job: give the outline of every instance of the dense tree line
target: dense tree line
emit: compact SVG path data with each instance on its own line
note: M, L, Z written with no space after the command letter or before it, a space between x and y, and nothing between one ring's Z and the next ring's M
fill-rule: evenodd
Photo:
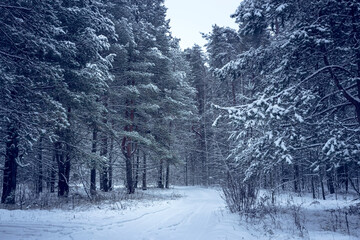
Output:
M327 194L352 191L359 193L359 84L360 62L359 45L360 23L359 19L360 6L358 1L294 1L244 0L232 16L239 25L238 31L214 26L213 31L206 36L209 41L207 47L209 53L211 70L218 80L227 85L222 98L215 104L231 118L217 121L218 128L226 132L227 127L221 124L228 121L232 124L227 135L230 148L226 160L228 177L224 185L228 200L234 211L241 210L251 203L259 188L269 188L275 193L283 189L291 190L298 193L312 191L313 197L325 199Z
M189 137L191 126L187 119L195 113L194 99L196 90L190 84L189 65L183 52L179 49L178 40L171 37L163 1L152 0L90 1L36 1L8 0L0 3L0 73L1 89L0 118L2 195L1 202L13 204L16 200L16 186L20 183L26 184L33 192L40 193L44 191L57 192L58 196L68 197L71 184L83 183L85 190L90 198L97 193L97 185L104 192L113 190L113 175L123 175L128 193L133 193L141 178L143 190L147 187L147 170L156 175L160 187L168 187L170 166L179 163L180 157L185 154L187 141L179 141L181 136Z
M359 3L355 1L298 1L244 0L232 16L240 27L236 30L215 25L210 33L203 35L207 39L206 54L198 44L191 49L181 50L177 39L172 38L163 0L117 0L75 1L5 0L0 5L0 134L2 203L15 203L18 183L25 184L33 193L56 192L59 197L67 197L71 192L71 187L81 183L90 200L100 191L113 191L115 181L124 185L130 195L139 187L145 190L150 185L168 189L172 180L184 185L206 185L221 184L231 209L237 212L254 204L260 188L270 189L274 196L278 191L312 192L314 198L326 198L327 194L352 191L360 194L359 168L360 68L360 32Z

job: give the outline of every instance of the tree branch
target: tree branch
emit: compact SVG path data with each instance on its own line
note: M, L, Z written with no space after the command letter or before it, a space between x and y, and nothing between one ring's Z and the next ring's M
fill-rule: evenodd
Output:
M333 72L331 71L332 78L333 78L335 83L339 90L341 90L345 98L351 103L355 106L358 106L356 105L360 104L360 100L357 98L351 95L341 84L339 80Z
M22 60L26 60L27 59L18 56L6 53L7 52L0 51L0 54L4 55L8 57L14 58Z
M339 108L345 107L346 106L350 106L354 104L350 103L346 102L348 103L344 103L336 105L330 108L324 110L318 113L313 114L310 116L305 118L307 119L307 120L317 116L320 116L324 114L333 110L335 110Z
M285 93L290 93L288 92L296 89L306 82L325 71L326 71L330 70L332 73L332 69L336 69L344 71L352 77L355 77L348 70L341 66L337 65L331 65L327 64L327 65L317 70L313 73L307 77L302 80L297 84L289 87L274 95L262 99L262 101L267 101L279 98L280 97ZM255 103L255 101L252 102L252 103L230 107L224 107L218 106L214 104L213 105L215 108L227 111L234 108L241 109L241 108L245 108ZM344 88L338 90L340 90L341 91L345 88Z
M197 131L196 131L194 126L192 126L192 129L196 134L197 135L201 138L202 138L202 135Z
M135 142L135 146L132 152L131 151L131 156L135 154L135 153L138 148L138 144L136 143Z
M343 71L347 73L352 77L354 77L348 70L342 67L338 66L331 66L329 63L329 61L326 55L324 54L323 60L324 60L325 65L329 67L329 72L335 83L335 84L340 91L342 92L344 97L355 107L357 119L360 124L360 99L351 95L341 84L339 79L337 77L333 71L333 69L338 69ZM358 81L360 80L358 79L357 79Z
M325 144L321 143L317 143L315 144L310 145L299 147L295 147L289 146L289 148L293 149L291 150L295 150L297 151L306 149L313 148L321 147Z
M23 7L8 5L6 5L0 4L0 8L14 9L26 11L30 11L33 9Z

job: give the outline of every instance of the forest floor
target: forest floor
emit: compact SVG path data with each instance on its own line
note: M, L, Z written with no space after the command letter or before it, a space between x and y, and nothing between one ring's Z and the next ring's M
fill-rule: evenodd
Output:
M150 189L142 193L142 197L137 199L125 199L121 201L103 202L96 205L85 205L73 206L75 209L54 209L42 210L38 209L18 210L10 210L0 209L0 240L7 240L33 239L48 240L66 239L85 240L95 239L110 240L226 240L284 239L349 240L360 239L360 220L359 215L353 215L350 211L344 213L343 209L348 209L355 204L359 204L359 200L334 199L313 201L310 197L279 197L278 201L284 203L285 209L278 208L264 218L247 218L234 214L229 213L223 200L220 189L195 187L176 187L169 190L162 190Z

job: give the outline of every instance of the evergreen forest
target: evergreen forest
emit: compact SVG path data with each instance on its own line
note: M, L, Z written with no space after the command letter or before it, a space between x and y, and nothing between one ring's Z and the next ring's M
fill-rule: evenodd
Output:
M259 193L262 189L270 190L273 203L280 193L311 194L312 198L326 200L330 195L351 193L360 198L360 2L356 0L242 0L232 16L239 29L213 25L211 32L202 34L208 43L204 47L197 45L187 49L180 49L179 40L172 36L164 0L0 0L0 179L1 207L18 206L26 202L37 203L46 195L62 201L80 195L90 203L120 188L129 195L151 188L169 188L173 185L221 186L228 208L233 212L244 212L248 214L258 207Z

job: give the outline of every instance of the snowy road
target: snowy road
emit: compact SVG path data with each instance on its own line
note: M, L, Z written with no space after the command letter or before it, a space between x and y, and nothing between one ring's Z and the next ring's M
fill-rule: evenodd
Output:
M39 239L71 239L134 240L226 240L257 239L239 227L236 215L228 214L225 210L225 205L217 190L193 187L175 188L176 192L186 196L175 200L156 203L149 206L139 206L129 210L104 210L96 209L88 211L42 211L38 210L20 211L9 211L1 210L0 215L0 240Z

